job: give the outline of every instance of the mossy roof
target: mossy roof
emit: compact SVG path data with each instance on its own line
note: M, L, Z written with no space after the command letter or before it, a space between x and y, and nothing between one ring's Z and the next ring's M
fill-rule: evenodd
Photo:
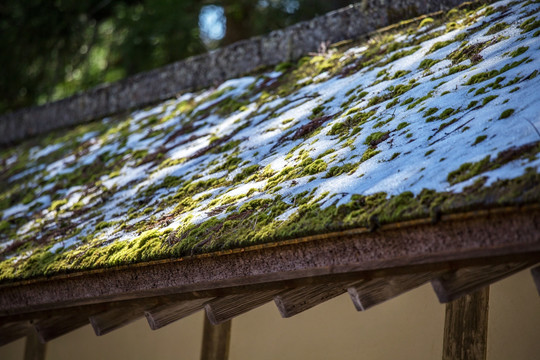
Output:
M404 24L361 40L333 46L327 51L242 78L228 80L215 88L184 94L150 107L57 132L0 151L0 282L60 273L192 255L356 227L376 228L382 224L427 217L436 220L440 214L536 202L540 201L540 131L540 36L539 2L502 1L487 6L471 5L450 11L441 16Z

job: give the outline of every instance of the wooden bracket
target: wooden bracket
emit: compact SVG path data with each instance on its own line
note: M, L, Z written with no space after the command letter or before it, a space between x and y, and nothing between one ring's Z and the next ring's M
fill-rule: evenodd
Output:
M432 286L438 298L441 303L447 303L460 297L478 290L504 278L520 271L533 264L525 262L523 263L509 263L494 265L481 266L464 268L446 273L432 280Z
M281 290L265 290L267 291L262 291L244 294L226 296L214 299L205 305L206 314L210 322L215 325L222 323L235 317L258 307L272 300L274 296L278 294Z
M29 321L25 321L23 322L18 322L8 323L0 325L0 346L5 345L22 337L28 336L29 333L34 331Z
M72 314L68 316L54 316L49 318L39 319L34 322L34 326L37 332L39 338L42 343L47 342L77 329L89 323L88 314L84 313L79 314Z
M201 299L186 300L171 304L167 304L156 307L144 312L151 329L156 330L173 322L188 316L204 308L204 305L214 298L199 298Z
M120 328L140 318L144 315L144 307L138 306L130 306L128 307L112 309L107 311L90 316L89 320L97 336L101 336Z
M388 300L424 284L437 275L430 273L415 273L409 274L399 275L360 281L348 288L348 292L355 306L358 311L364 311L369 308Z
M340 295L346 292L347 287L351 285L351 282L332 283L301 287L282 292L274 297L275 303L282 317L287 318L295 315L311 308L317 305Z

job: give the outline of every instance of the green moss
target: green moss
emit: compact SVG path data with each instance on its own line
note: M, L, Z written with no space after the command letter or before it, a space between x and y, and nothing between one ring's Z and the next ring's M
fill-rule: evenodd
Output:
M419 29L423 27L433 23L434 21L434 19L430 17L427 17L423 19L418 26Z
M474 100L470 102L467 107L467 110L472 108L476 106L478 103L478 101Z
M424 156L428 156L434 152L436 150L433 149L431 149L427 151L424 155Z
M381 152L380 150L376 150L376 148L373 148L371 147L367 149L362 156L361 161L362 162L366 161L371 158L380 153Z
M393 79L397 79L406 75L410 73L412 71L408 70L397 70L390 79L393 80Z
M388 132L374 132L367 136L367 137L364 142L364 144L372 146L376 146L377 145L388 138L389 134Z
M386 104L386 109L389 109L394 106L398 104L400 99L396 98L394 100Z
M310 164L306 166L305 167L302 174L305 175L313 175L324 171L327 169L327 165L325 161L321 159L317 159Z
M1 220L3 221L0 221L0 234L2 233L6 233L10 228L11 226L9 222L5 220Z
M329 169L325 175L324 178L328 178L338 176L344 173L348 173L349 175L355 172L359 165L359 163L347 163L340 166L334 166Z
M240 182L252 175L260 169L260 165L252 165L245 168L238 174L234 177L233 182L236 183Z
M473 146L474 146L484 141L487 137L487 135L482 135L477 137L472 145Z
M61 199L63 200L59 200L53 201L49 209L52 211L56 211L57 210L62 206L66 204L67 204L68 200L66 199Z
M493 160L489 155L477 162L473 163L463 163L458 169L453 171L448 174L447 181L451 184L462 182L482 173L495 169L514 160L534 157L540 150L540 142L526 144L519 147L512 147L498 153L496 157Z
M511 116L515 111L514 109L507 109L503 111L500 116L499 119L505 119Z
M446 127L451 125L458 121L458 119L456 118L454 119L453 119L447 122L445 122L441 124L440 125L438 129L438 131L440 131Z
M434 44L432 46L428 52L427 54L428 54L432 53L449 45L455 41L453 40L447 40L445 41L437 42Z
M515 50L510 53L509 56L512 57L516 57L522 54L528 50L530 48L527 46L522 46L520 47L519 47Z
M540 20L536 20L536 18L534 17L532 17L523 22L519 27L521 30L522 28L522 33L526 33L533 30L538 28L539 26L540 28Z
M493 70L480 73L472 76L464 85L471 85L483 82L516 67L528 60L528 56L522 60L516 61L510 64L507 64L499 70Z
M490 28L486 33L486 35L492 35L497 33L509 27L509 25L505 22L500 22L490 27Z
M431 108L427 110L426 111L423 115L423 117L427 117L436 113L439 109L435 107Z
M439 116L439 118L444 120L445 119L449 117L456 112L456 110L452 108L448 108L444 110L443 110Z
M455 74L455 73L463 71L468 69L472 66L470 65L458 65L451 67L448 71L448 73L444 76L447 76Z
M497 95L492 95L485 97L482 101L482 105L484 106L499 96Z
M397 129L398 131L408 126L409 125L411 124L407 122L402 122L396 127L396 131Z

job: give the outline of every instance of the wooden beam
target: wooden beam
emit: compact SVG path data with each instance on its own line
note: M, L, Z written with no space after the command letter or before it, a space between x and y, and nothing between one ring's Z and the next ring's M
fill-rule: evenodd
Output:
M201 299L186 300L170 304L165 304L146 311L144 312L151 329L156 330L167 325L190 315L204 308L204 305L214 298L199 298Z
M301 287L285 291L280 293L274 297L274 301L282 317L287 318L295 315L311 308L326 301L336 297L346 292L348 287L351 285L351 282L342 282L340 283L332 283Z
M204 317L203 339L201 353L201 360L227 360L229 355L231 328L231 320L225 322L217 325L212 324L207 317Z
M471 360L485 360L487 352L488 307L489 299L489 286L483 289L462 297L447 304L446 309L442 360L466 359Z
M436 276L434 273L427 272L427 273L422 272L420 273L399 275L360 281L348 288L348 292L355 307L358 311L364 311L371 307L393 298L401 294L420 286L429 281Z
M46 353L46 346L48 345L41 342L38 335L36 331L32 330L33 331L29 331L26 340L25 347L24 360L44 360Z
M531 269L531 273L537 290L540 296L540 266L538 266Z
M445 303L452 301L460 297L478 290L526 268L533 264L526 262L521 263L510 263L494 265L465 268L446 273L432 280L432 286L440 302Z
M216 298L205 305L206 314L210 322L215 325L222 323L242 314L258 307L272 300L274 296L278 294L281 290L270 290L238 295L233 295Z
M65 316L56 316L35 321L34 326L37 332L39 338L42 343L47 342L77 329L89 323L89 314L82 313L80 314Z
M34 331L31 326L29 321L23 321L19 322L5 323L0 326L0 346L5 345L22 337L27 336L30 331Z
M89 320L97 336L101 336L127 325L144 316L144 306L135 306L137 305L123 308L112 309L108 311L96 314L89 317Z

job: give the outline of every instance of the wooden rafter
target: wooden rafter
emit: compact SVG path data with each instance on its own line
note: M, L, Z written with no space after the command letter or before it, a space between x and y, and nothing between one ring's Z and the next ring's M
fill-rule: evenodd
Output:
M205 305L206 314L210 322L215 325L222 323L242 314L254 309L272 300L274 296L281 292L278 290L267 290L240 295L232 295L214 299Z
M2 346L23 337L27 336L29 333L34 331L29 321L23 321L19 322L11 322L0 325L0 346Z
M340 295L347 291L347 287L351 286L352 282L340 282L336 283L331 283L316 285L301 287L285 291L280 293L274 297L275 303L282 317L287 318L298 314L315 306L327 301Z
M79 328L89 323L88 315L83 313L79 314L73 314L69 316L64 316L60 315L48 318L38 320L33 324L36 330L39 338L42 343L45 343Z
M200 299L186 300L170 304L165 304L145 311L145 315L152 330L156 330L173 322L181 319L203 309L205 304L213 298L198 298Z
M89 319L96 335L99 336L103 335L120 328L144 316L145 306L129 306L129 307L113 309L90 316Z
M348 292L355 306L358 311L364 311L374 306L415 288L422 285L432 279L436 275L433 273L426 273L420 272L420 273L391 276L361 281L348 288Z
M490 285L495 282L529 267L533 264L526 262L520 262L518 263L511 263L482 266L465 268L446 273L432 280L432 286L440 302L445 303L452 301L460 297L476 291Z

